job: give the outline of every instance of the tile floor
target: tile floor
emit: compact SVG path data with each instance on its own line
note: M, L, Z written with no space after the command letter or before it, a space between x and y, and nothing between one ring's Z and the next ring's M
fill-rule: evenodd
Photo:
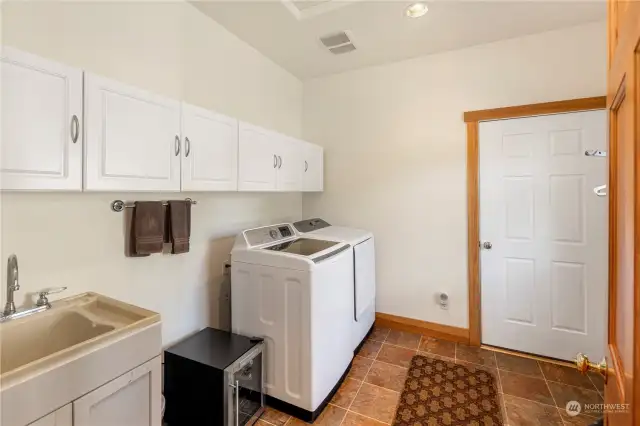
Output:
M594 422L597 418L584 415L570 417L566 414L565 407L568 401L575 400L585 403L602 403L603 381L597 375L583 376L571 367L524 358L415 334L380 328L376 327L355 358L351 369L340 389L314 424L322 426L384 426L392 423L411 358L417 354L445 359L462 364L480 365L493 373L496 380L506 426L586 426ZM257 426L298 426L306 423L272 409L268 409Z

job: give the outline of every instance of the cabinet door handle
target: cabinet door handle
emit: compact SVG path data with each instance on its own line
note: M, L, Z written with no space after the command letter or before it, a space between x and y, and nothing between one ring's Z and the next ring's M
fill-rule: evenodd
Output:
M276 168L277 168L278 162L277 156L274 153L274 163L273 167Z
M178 135L176 135L175 138L175 148L174 146L175 152L175 156L178 156L180 153L180 139Z
M307 172L308 170L308 163L305 159L305 167L304 171Z
M278 156L279 160L279 164L278 168L281 169L282 165L282 157L280 156Z
M79 135L79 120L77 116L78 115L73 115L71 121L71 136L72 142L75 144L77 142Z
M188 137L185 137L185 157L188 157L190 153L190 141Z

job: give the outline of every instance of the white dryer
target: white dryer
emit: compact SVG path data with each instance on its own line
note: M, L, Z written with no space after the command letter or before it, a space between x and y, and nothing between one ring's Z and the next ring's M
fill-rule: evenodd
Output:
M354 270L350 287L353 293L352 326L352 345L355 350L363 341L373 326L375 319L375 301L376 289L374 237L371 232L354 228L334 226L319 218L298 221L293 224L297 231L308 238L330 239L344 242L350 245L353 258Z
M265 392L269 397L285 403L284 409L307 421L312 421L326 405L344 377L353 357L351 322L353 306L353 293L350 289L353 273L353 261L349 244L334 239L304 238L297 233L290 223L247 230L237 236L231 255L232 331L239 334L264 338L266 343Z

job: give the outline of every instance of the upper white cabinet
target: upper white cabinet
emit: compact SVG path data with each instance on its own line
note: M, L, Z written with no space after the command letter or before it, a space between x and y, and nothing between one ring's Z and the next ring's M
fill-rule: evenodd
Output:
M280 191L288 191L290 192L301 191L302 187L302 178L300 164L303 145L298 141L283 135L276 135L277 147L276 151L278 159L277 174L277 182L276 189Z
M241 122L239 124L239 153L238 176L238 189L242 191L274 191L277 186L277 169L279 162L276 152L278 149L277 142L273 133L262 128Z
M182 104L182 135L183 139L182 162L182 191L236 191L238 187L238 120L215 113L208 110L186 104Z
M198 107L183 103L10 48L4 47L1 54L1 79L2 144L0 152L1 190L132 191L322 191L323 187L323 151L320 147Z
M290 137L249 124L240 122L239 127L239 166L238 190L243 191L286 191L293 192L302 190L302 157L305 144Z
M180 170L182 142L180 133L181 125L180 103L172 100L112 81L86 73L85 78L85 123L86 127L85 154L85 189L92 191L123 190L132 191L180 191Z
M302 150L302 191L323 191L323 148L314 144L304 143Z
M82 190L82 71L9 48L3 47L1 61L1 80L2 142L0 162L2 190Z

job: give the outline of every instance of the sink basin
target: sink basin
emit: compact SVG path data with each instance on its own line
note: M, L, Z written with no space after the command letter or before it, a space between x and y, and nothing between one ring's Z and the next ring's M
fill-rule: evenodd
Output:
M106 333L115 329L113 325L102 324L94 322L79 311L64 311L57 314L42 318L35 318L31 321L25 323L20 327L15 327L2 333L1 339L0 362L0 375L34 361L63 350Z
M51 309L25 317L0 323L0 382L3 388L15 378L27 374L32 374L37 370L61 361L93 346L99 345L101 341L134 328L144 326L160 320L158 314L93 293L88 293L54 302Z

